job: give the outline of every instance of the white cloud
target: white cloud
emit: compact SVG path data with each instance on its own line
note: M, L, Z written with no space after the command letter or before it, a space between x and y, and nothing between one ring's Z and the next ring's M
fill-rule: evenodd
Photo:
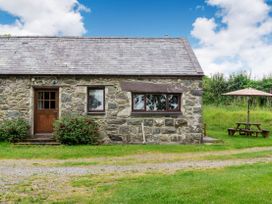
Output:
M271 12L272 8L263 0L206 0L208 5L217 7L218 11L213 18L197 18L194 23L191 33L195 38L199 40L199 46L195 50L197 56L206 74L220 72L228 74L235 72L244 71L250 72L253 76L260 77L264 75L272 74L272 21Z
M12 24L0 24L0 34L23 35L61 35L74 36L83 35L86 31L84 25L82 16L80 12L85 11L85 12L90 10L78 2L78 0L0 0L0 10L7 12L18 19Z
M205 9L206 8L202 5L197 5L195 8L196 11L201 10L199 11L204 11Z

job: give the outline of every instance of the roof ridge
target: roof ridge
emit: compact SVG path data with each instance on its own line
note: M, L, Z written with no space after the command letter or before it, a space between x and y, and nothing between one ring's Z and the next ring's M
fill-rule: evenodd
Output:
M110 37L104 36L106 37L100 36L102 37L88 36L16 36L4 35L0 35L0 38L51 38L62 39L60 38L67 39L177 39L175 40L185 39L182 37L117 37Z

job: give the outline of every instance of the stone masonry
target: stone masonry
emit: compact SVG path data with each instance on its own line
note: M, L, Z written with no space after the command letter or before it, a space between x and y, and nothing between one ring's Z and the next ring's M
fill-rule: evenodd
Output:
M202 81L201 77L120 77L70 76L0 76L0 121L20 117L25 118L32 127L30 133L33 134L34 90L35 87L59 87L59 115L60 117L66 114L77 114L88 115L98 121L100 128L101 138L104 143L142 143L143 139L142 122L143 124L147 143L161 144L164 143L177 143L181 144L198 143L201 137L203 128L202 121ZM164 114L134 115L131 112L131 92L121 91L120 81L131 81L168 84L177 83L184 87L184 91L181 98L181 114L166 115ZM105 86L105 114L99 115L87 114L87 86L96 86Z

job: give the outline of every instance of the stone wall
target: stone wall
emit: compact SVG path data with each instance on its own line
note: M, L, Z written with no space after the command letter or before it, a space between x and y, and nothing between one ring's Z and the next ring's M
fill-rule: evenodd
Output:
M144 125L144 129L147 143L198 143L202 134L202 102L201 98L202 86L202 81L200 77L159 77L104 77L70 76L60 76L56 77L50 76L12 76L6 77L2 76L0 79L0 120L22 117L28 120L32 128L31 132L33 133L33 121L34 87L59 87L60 99L60 111L59 115L72 114L87 114L87 87L96 85L101 86L105 86L105 104L106 110L104 115L89 115L98 120L101 127L101 134L105 143L143 143L142 122ZM138 81L169 84L178 83L186 90L182 94L182 99L181 114L175 115L147 115L137 116L131 115L131 93L122 91L120 85L120 81Z

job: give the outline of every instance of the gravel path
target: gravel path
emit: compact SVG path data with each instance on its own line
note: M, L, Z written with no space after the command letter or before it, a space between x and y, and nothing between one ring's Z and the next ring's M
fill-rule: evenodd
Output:
M60 167L40 166L36 166L32 164L42 160L0 160L0 191L6 191L9 187L26 179L34 175L49 176L55 176L55 175L63 177L76 176L88 174L107 174L117 172L134 172L157 171L162 171L173 172L178 170L193 169L216 168L231 166L236 166L244 164L252 164L260 162L272 162L272 157L268 157L247 159L217 160L203 160L197 161L189 160L185 160L174 162L145 163L121 166L122 165L96 165L92 166L70 167ZM219 152L199 153L192 153L178 154L182 157L189 157L203 155L226 155L239 153L252 152L264 151L268 150L272 150L272 147L266 147L262 148L254 148L238 150L224 151ZM63 162L63 160L52 160L59 163ZM118 159L123 159L128 157L120 157ZM135 154L130 157L135 157ZM153 157L157 155L154 153ZM146 157L151 157L150 155Z
M261 158L247 159L221 160L212 161L214 160L190 161L183 161L167 163L143 164L139 164L123 166L107 165L88 166L80 167L43 167L45 166L37 167L19 167L21 168L14 167L10 167L0 166L0 173L1 177L10 177L8 176L17 177L26 177L34 175L49 175L51 174L69 176L74 176L88 174L107 174L117 172L142 172L152 170L158 170L173 171L185 169L199 169L223 167L230 166L234 166L246 164L252 164L260 162L272 162L272 156L270 157Z
M147 163L153 161L155 161L151 163L165 163L162 161L166 161L189 160L197 159L202 157L211 156L220 156L236 154L245 153L250 153L264 151L272 151L272 147L257 147L241 149L229 150L214 151L208 152L201 152L179 153L149 153L132 155L115 157L99 157L89 158L67 159L64 160L54 159L0 159L0 166L13 167L17 167L19 168L24 167L28 167L26 166L32 167L36 165L43 166L52 166L62 164L65 162L97 162L108 163L112 164L124 161L132 161L136 163Z

